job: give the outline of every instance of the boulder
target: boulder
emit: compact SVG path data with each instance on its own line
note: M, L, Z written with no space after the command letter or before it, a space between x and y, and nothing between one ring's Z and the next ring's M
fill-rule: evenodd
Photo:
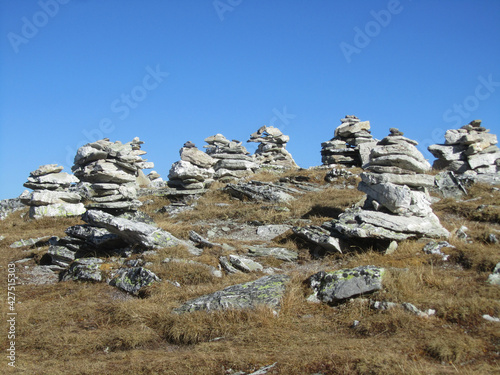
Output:
M141 267L134 267L130 268L123 268L118 271L115 277L111 280L109 284L118 288L128 293L136 295L144 287L149 286L155 282L161 281L153 272L145 268Z
M220 291L188 301L178 308L173 311L178 314L202 310L210 311L217 310L240 309L250 309L262 305L267 306L274 309L279 308L289 277L285 275L271 275L249 282L228 287Z

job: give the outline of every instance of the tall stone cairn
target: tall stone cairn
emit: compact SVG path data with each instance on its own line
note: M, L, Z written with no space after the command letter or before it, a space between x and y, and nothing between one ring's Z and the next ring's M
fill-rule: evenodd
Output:
M334 227L340 233L350 238L368 238L399 241L411 238L429 237L436 238L449 236L449 232L441 225L439 219L432 211L430 197L426 189L434 186L434 177L425 173L431 170L431 166L415 146L417 142L407 138L398 129L392 128L389 136L378 142L371 152L369 164L366 169L370 172L363 172L361 176L362 180L357 188L368 195L363 208L350 209L340 216Z
M356 116L348 115L341 120L341 125L335 129L334 137L330 140L321 144L322 148L321 152L323 165L330 165L341 164L350 167L360 167L368 163L370 151L375 145L377 140L373 139L370 130L370 121L361 121Z
M291 154L286 149L286 145L290 140L289 136L283 134L279 129L272 126L263 126L254 133L250 135L250 139L246 142L255 142L260 143L254 155L255 161L260 167L268 167L282 169L298 168Z
M498 143L496 135L490 133L490 130L481 126L481 120L473 120L468 124L463 126L459 129L452 129L445 132L445 144L435 144L428 147L428 149L437 159L433 164L433 168L439 170L447 170L458 173L464 173L468 171L472 171L478 174L498 173L500 170L500 149L495 145Z
M243 177L253 174L258 167L254 160L250 154L240 141L234 140L230 141L221 134L216 134L205 139L205 142L209 144L203 147L206 148L206 153L216 160L214 167L215 172L214 179L224 182L242 178Z
M30 206L29 217L37 219L43 217L68 216L82 215L85 211L85 207L81 202L81 196L77 193L68 191L71 186L79 182L78 178L65 172L61 172L64 168L55 164L41 165L37 170L30 173L28 180L23 186L34 190L33 192L25 191L21 194L20 199L23 204Z
M123 144L118 141L110 142L108 138L87 144L79 148L75 157L72 169L75 175L82 181L90 184L90 202L85 208L101 210L114 215L137 210L142 204L137 198L138 178L142 173L141 169L151 169L155 165L140 157L147 153L140 148L142 143L137 136L133 141Z
M168 183L169 187L185 190L191 190L204 189L209 186L214 181L213 177L215 172L212 166L218 161L197 148L192 142L188 141L184 145L179 151L181 160L173 164L170 170Z

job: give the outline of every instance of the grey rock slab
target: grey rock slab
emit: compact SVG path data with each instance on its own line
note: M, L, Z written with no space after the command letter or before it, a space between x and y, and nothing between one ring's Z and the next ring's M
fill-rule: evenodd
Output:
M232 265L227 258L228 257L222 256L220 258L219 256L219 261L222 268L227 272L231 274L240 272L242 271L240 271L234 267Z
M103 281L103 274L100 268L104 261L99 258L83 258L79 259L75 259L71 264L68 269L61 274L60 280L63 281L90 281L99 282Z
M388 155L376 157L371 156L369 166L384 166L397 167L401 169L415 172L419 173L423 173L427 172L431 170L431 166L426 160L422 161L416 159L411 156L403 154L395 154L393 155Z
M229 258L229 262L236 268L244 272L251 272L262 271L263 267L260 263L256 262L251 259L242 256L236 255L230 255Z
M496 152L494 153L483 153L472 155L468 157L468 162L471 168L474 169L481 167L492 165L494 164L497 159L500 159L500 152Z
M32 206L42 206L59 203L71 203L75 204L81 202L81 197L79 194L66 191L37 190L31 193L29 197L29 203L24 203Z
M132 268L123 268L119 270L116 275L109 283L109 284L118 288L128 293L133 294L138 294L141 288L149 286L155 282L162 281L153 272L145 268L141 267L134 267Z
M256 233L258 237L262 239L263 240L269 241L283 234L291 229L292 227L288 225L265 225L257 227Z
M360 174L360 176L363 182L371 185L383 183L390 183L398 185L406 185L410 187L423 187L430 188L434 186L434 176L430 175L422 174L405 174L383 173L384 174L376 173L364 172Z
M281 300L286 290L286 285L289 280L289 276L282 275L277 275L265 276L257 280L231 286L217 292L188 301L178 308L173 311L178 314L202 310L208 311L217 310L240 309L249 309L254 308L260 305L264 305L274 309L279 308Z
M136 245L148 249L152 249L176 246L177 245L183 245L187 246L189 251L199 255L201 251L185 241L180 240L176 238L168 232L149 224L134 221L122 218L118 218L104 212L95 210L90 210L81 218L88 223L95 226L102 227L119 236L132 245Z
M370 197L375 200L394 213L403 213L408 211L411 203L411 190L406 186L397 185L390 183L381 183L374 185L369 185L362 181L358 184L358 190L359 190L365 193Z
M109 153L101 149L95 148L90 144L82 146L78 149L74 159L74 163L82 165L98 160L102 159L106 159Z
M215 171L211 168L201 168L187 161L182 160L173 164L169 172L168 178L171 179L181 179L179 180L194 179L199 181L203 181L212 177Z
M213 166L217 160L213 159L211 156L200 150L194 147L189 148L182 148L180 152L181 160L189 162L194 165L203 168L209 168Z
M78 178L65 172L57 173L42 175L34 177L28 177L28 182L36 184L52 184L59 185L63 187L67 187L71 184L80 182Z
M466 155L463 153L467 150L467 146L461 145L445 145L435 144L428 147L429 152L434 156L439 159L443 159L447 161L464 160L466 159Z
M362 266L351 269L345 269L328 272L322 271L311 276L308 280L312 289L314 290L314 294L310 297L310 301L316 299L324 303L332 304L344 301L344 300L373 292L382 289L382 279L385 271L384 268L373 266Z
M263 257L273 257L277 259L282 260L289 262L297 261L298 257L298 253L294 251L285 248L273 247L271 248L267 247L253 246L248 248L248 256Z
M309 227L302 227L304 228L296 227L292 228L293 232L300 237L314 244L319 246L327 251L336 252L342 253L342 246L339 238L333 237L331 234L331 232L323 228L316 226L311 226Z
M53 204L44 206L31 206L29 212L29 217L31 218L38 219L44 217L61 217L78 216L84 213L86 210L83 203L72 204L70 203L57 203Z
M43 236L45 237L33 238L32 238L25 240L22 239L15 242L10 245L11 248L19 248L31 246L43 246L47 245L51 236Z
M61 246L51 245L47 253L50 257L53 264L63 267L67 267L75 258L75 252L68 249L68 248Z
M254 200L259 201L282 202L287 202L295 199L293 196L285 192L280 187L269 184L260 184L253 181L248 183L228 184L223 190L231 195L240 199L245 197Z
M44 165L40 166L37 170L31 172L30 175L31 177L35 177L49 174L54 173L58 173L62 171L63 167L56 164L46 164L48 165Z

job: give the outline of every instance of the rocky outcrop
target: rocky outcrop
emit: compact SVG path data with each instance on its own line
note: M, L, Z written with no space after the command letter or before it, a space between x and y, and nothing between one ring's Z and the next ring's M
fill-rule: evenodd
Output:
M370 151L375 145L376 141L372 136L370 130L370 121L361 121L355 116L349 115L340 120L342 124L335 130L334 136L331 140L321 144L322 148L321 152L323 165L330 165L341 164L350 167L360 167L368 163Z
M442 227L437 217L432 211L430 197L426 190L434 185L434 177L423 174L430 169L430 165L416 148L416 142L406 138L396 129L391 129L391 134L378 143L370 153L370 162L366 169L370 172L361 173L362 180L357 188L368 195L363 208L359 208L348 210L335 222L334 229L343 235L352 238L371 238L389 240L402 240L410 238L427 237L437 238L450 236L448 231Z
M90 183L91 193L90 201L86 209L98 209L114 214L137 210L142 204L137 198L138 178L140 170L153 168L154 164L140 157L146 153L141 148L142 143L137 136L133 141L123 144L118 141L113 143L106 139L87 144L79 148L74 160L73 172L81 181Z
M0 220L4 220L7 216L16 211L24 209L26 207L21 201L19 197L18 198L6 199L0 201Z
M24 186L33 190L33 192L26 191L19 197L22 203L30 207L29 216L36 219L43 217L74 216L79 215L85 212L85 208L81 202L81 196L77 193L69 191L70 186L79 182L78 178L62 171L63 167L56 164L41 165L37 170L31 172Z
M298 168L291 154L286 149L286 145L289 141L289 136L283 134L279 129L272 126L263 126L254 133L250 135L250 139L246 142L255 142L259 143L258 147L254 155L256 163L262 168L285 169Z
M213 166L217 160L196 148L194 144L190 142L186 142L184 146L180 151L180 156L181 160L173 164L169 172L169 176L168 186L174 188L186 190L206 189L214 181L213 177L215 172Z
M481 126L481 120L475 120L463 126L459 129L454 129L448 130L445 134L445 144L433 144L427 148L437 159L433 164L433 168L439 170L447 170L458 173L463 173L470 171L480 174L496 173L500 171L500 149L495 145L498 143L497 136L490 133L490 130Z
M239 199L247 199L256 201L279 202L287 202L295 199L290 193L298 191L278 185L257 181L251 181L247 183L228 184L223 190L232 196Z
M204 147L207 154L217 161L216 162L213 167L215 171L214 179L226 182L253 174L258 167L253 158L240 141L234 140L230 141L221 134L216 134L216 135L206 138L205 141L209 145Z
M347 299L367 294L382 289L382 279L385 271L383 268L372 266L362 266L351 269L345 269L328 272L322 271L313 275L308 279L310 286L315 292L307 299L311 302L321 302L331 304L345 301Z
M263 277L254 281L231 286L217 292L188 301L178 308L174 309L174 312L179 314L189 312L204 310L208 311L215 310L242 309L254 308L260 305L263 305L275 309L279 308L289 277L285 275L273 275Z

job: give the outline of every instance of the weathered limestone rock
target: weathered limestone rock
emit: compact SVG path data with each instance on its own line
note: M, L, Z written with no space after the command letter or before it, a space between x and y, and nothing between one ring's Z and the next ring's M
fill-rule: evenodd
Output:
M253 174L258 167L253 158L240 141L234 140L230 141L221 134L217 134L205 139L209 146L204 146L207 154L217 161L213 166L214 170L215 170L214 179L226 182Z
M89 258L75 259L71 264L69 268L61 273L60 278L61 281L90 281L99 282L103 281L103 276L102 272L100 268L103 263L103 260L99 258Z
M245 309L254 308L260 305L264 305L274 309L279 308L289 277L285 275L274 275L263 277L254 281L249 282L228 287L220 291L188 301L178 308L173 311L178 314L202 310L210 311L215 310L240 309Z
M229 261L233 266L241 271L245 272L249 272L262 271L264 267L260 264L248 258L242 256L234 255L230 255L229 257Z
M286 145L289 140L289 136L284 135L279 129L272 126L263 126L254 133L250 135L250 139L246 142L255 142L260 143L254 155L256 163L262 168L274 168L281 169L298 168L291 154L286 149Z
M218 161L205 153L197 149L193 142L186 142L183 148L181 148L180 153L181 160L173 164L170 170L168 186L179 189L186 190L195 190L208 188L213 181L215 170L211 167Z
M228 184L223 190L235 197L241 199L247 198L251 200L261 201L278 202L283 203L295 199L287 190L277 185L255 181L251 181L247 183Z
M122 218L119 218L101 211L93 210L88 210L83 216L83 220L92 225L104 228L117 235L131 245L135 245L147 249L161 248L174 246L182 244L187 246L189 251L200 254L200 250L184 241L177 239L168 232L149 224L134 221Z
M130 142L123 144L118 141L113 143L106 139L87 144L78 149L72 169L75 175L83 182L90 183L89 196L90 203L87 205L87 209L99 209L114 214L136 211L142 203L136 199L139 184L147 185L148 181L141 169L152 169L155 165L141 157L147 153L140 148L143 143L137 136Z
M21 201L20 197L16 198L9 199L1 200L0 201L0 220L4 220L7 216L14 212L25 208L25 206ZM24 195L24 192L23 194L20 195Z
M22 203L30 207L29 215L32 218L38 219L44 217L73 216L82 214L86 210L81 202L82 198L79 193L71 192L68 189L73 185L79 182L78 178L67 173L61 172L63 167L51 164L41 166L36 170L31 172L24 186L33 189L34 192L24 191L19 198Z
M340 120L342 124L335 130L334 137L329 141L322 143L322 161L323 165L342 164L351 167L360 167L364 165L368 162L371 149L375 146L376 140L373 139L370 130L370 125L369 121L365 121L361 122L356 116L345 116L345 118Z
M330 304L341 302L347 299L374 292L382 289L382 279L385 271L383 268L372 266L362 266L352 269L345 269L329 272L322 271L314 275L309 278L310 287L314 290L314 294L310 296L308 300L312 302L322 302Z
M137 294L142 288L150 285L155 282L162 281L153 272L145 268L141 267L133 267L131 268L123 268L118 271L115 277L111 280L109 284L118 288L128 293L133 294Z
M498 142L496 135L489 133L490 130L481 126L481 120L475 120L470 123L461 127L460 129L454 129L448 130L445 134L445 143L432 145L427 148L437 159L433 165L434 169L451 171L457 173L464 173L468 171L472 171L479 174L497 174L500 170L500 150L496 145Z
M248 256L257 257L273 257L277 259L282 260L289 262L297 261L298 257L298 253L294 251L284 248L275 247L271 248L258 246L253 246L248 248Z

